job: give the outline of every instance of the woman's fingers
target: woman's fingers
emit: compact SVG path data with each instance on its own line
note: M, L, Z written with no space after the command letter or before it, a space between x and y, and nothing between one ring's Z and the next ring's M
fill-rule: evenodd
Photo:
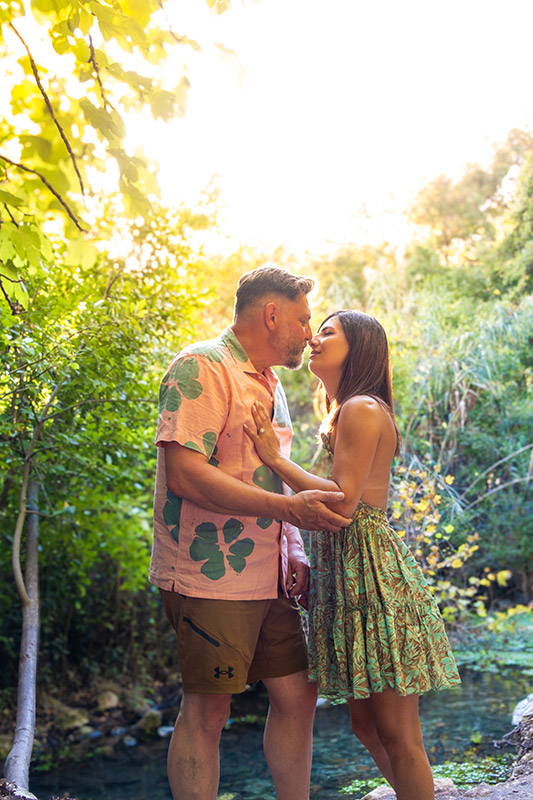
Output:
M252 414L257 425L261 426L268 420L268 416L267 416L264 408L261 404L256 402L252 407Z
M255 402L252 408L252 413L257 426L260 427L264 427L270 423L270 419L266 412L266 410L263 405L259 402Z
M246 434L255 442L257 439L257 435L255 431L254 431L245 424L243 424L243 427Z

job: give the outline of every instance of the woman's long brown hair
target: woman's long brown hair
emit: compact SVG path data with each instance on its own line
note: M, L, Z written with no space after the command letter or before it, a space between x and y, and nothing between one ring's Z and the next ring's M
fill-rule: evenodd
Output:
M331 398L326 396L326 405L327 413L321 430L326 433L332 430L343 402L352 397L358 395L366 395L374 397L390 414L396 432L397 444L395 455L399 454L401 438L394 413L391 370L388 343L385 331L379 322L373 317L361 311L349 310L339 310L329 315L322 323L321 327L332 317L338 317L349 346L349 352L345 362L335 397Z

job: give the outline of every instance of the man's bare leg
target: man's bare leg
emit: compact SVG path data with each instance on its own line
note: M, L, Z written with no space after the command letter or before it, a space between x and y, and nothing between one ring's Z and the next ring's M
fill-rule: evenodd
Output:
M268 692L270 705L264 735L264 751L274 782L277 800L308 800L309 794L312 753L312 732L317 693L316 684L310 683L306 670L278 678L263 679Z
M216 800L219 781L219 744L221 732L229 716L231 695L208 695L189 693L183 693L180 709L170 742L167 761L169 782L174 800Z

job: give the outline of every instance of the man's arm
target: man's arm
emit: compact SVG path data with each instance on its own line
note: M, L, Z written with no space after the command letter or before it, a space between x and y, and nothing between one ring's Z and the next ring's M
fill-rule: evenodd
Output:
M174 494L195 503L199 506L219 513L238 514L279 519L308 530L328 530L334 532L350 524L351 520L340 515L329 509L326 504L343 501L344 495L340 492L328 492L316 490L305 491L290 496L274 493L246 484L209 463L207 457L176 442L167 442L164 447L167 482L168 489Z

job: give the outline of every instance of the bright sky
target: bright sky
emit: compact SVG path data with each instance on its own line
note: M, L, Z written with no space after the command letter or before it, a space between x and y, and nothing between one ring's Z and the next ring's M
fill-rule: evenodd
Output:
M147 153L161 161L161 183L167 200L194 203L215 174L221 190L223 232L234 241L245 241L271 248L281 244L293 251L318 253L349 241L387 240L400 242L404 234L399 213L425 181L443 173L457 177L467 162L489 163L493 144L504 141L511 127L533 127L533 3L529 0L243 0L234 0L234 9L220 16L208 10L205 0L171 0L168 12L174 31L199 40L202 53L179 47L192 83L186 116L166 126L159 124L147 135L143 127L132 133L132 143L139 135ZM239 61L217 48L216 41L237 52ZM365 205L370 218L360 214ZM178 71L169 82L177 83Z

